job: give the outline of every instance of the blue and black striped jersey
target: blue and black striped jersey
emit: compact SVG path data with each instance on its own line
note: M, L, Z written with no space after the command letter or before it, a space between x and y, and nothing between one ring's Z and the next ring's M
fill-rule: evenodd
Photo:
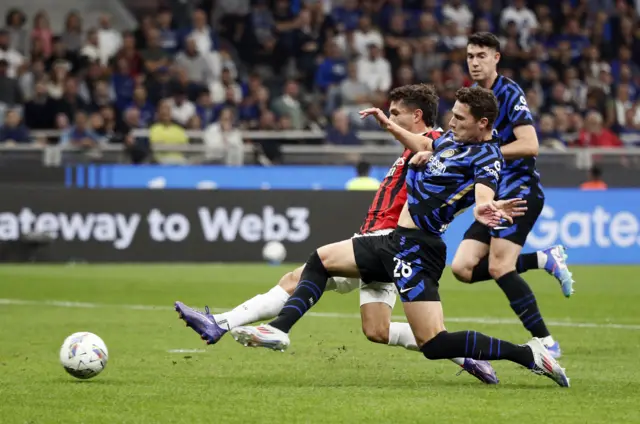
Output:
M433 154L427 163L422 166L410 165L406 178L409 212L415 224L423 231L438 235L442 234L457 215L473 204L475 200L474 185L478 183L486 185L494 190L497 189L501 170L505 164L499 148L499 140L495 137L491 142L479 143L461 143L454 141L452 132L449 131L433 142Z
M494 136L499 137L501 146L517 140L512 130L517 126L534 124L533 116L530 111L523 91L519 85L510 79L499 74L492 86L492 90L498 101L499 107L499 114L494 126ZM521 197L533 194L540 198L544 197L540 180L540 176L536 169L536 161L535 157L512 160L506 160L504 168L501 172L498 193L498 198L503 199Z

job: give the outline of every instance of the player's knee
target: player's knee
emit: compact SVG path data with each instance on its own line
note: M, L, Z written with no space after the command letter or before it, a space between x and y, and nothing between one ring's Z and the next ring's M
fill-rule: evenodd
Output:
M489 262L489 273L494 280L496 280L508 273L515 270L515 264L509 262L501 258L494 258L490 257Z
M473 267L469 266L468 262L462 260L458 260L454 259L451 266L452 272L454 276L458 281L466 283L470 283L472 278Z
M448 340L448 331L441 331L432 338L421 345L420 349L424 356L428 359L432 360L436 360L448 358L447 352Z
M373 343L388 344L389 340L389 324L387 321L386 325L382 323L377 323L363 322L362 327L363 332L367 339Z
M296 287L300 279L301 273L297 270L292 271L294 272L289 272L284 275L279 282L278 285L283 289L290 295L292 294Z

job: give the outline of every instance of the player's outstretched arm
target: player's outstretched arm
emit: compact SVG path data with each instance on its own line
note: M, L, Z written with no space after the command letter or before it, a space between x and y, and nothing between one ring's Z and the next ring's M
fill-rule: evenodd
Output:
M514 128L513 132L516 137L516 140L506 145L501 146L501 151L505 159L516 159L528 157L534 157L538 155L539 145L537 135L535 129L532 125L521 125Z
M359 112L361 119L365 119L368 115L374 117L378 122L381 127L390 133L402 144L407 148L414 152L427 151L433 150L432 144L433 140L420 134L416 134L404 129L391 121L381 109L377 108L369 108Z

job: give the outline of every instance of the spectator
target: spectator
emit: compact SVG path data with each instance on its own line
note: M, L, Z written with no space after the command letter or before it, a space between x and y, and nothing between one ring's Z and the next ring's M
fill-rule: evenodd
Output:
M357 176L348 181L345 186L346 189L352 191L376 191L380 185L380 181L374 178L369 175L371 170L371 164L365 161L360 161L356 166Z
M366 56L368 53L368 46L372 44L376 45L381 50L384 46L384 41L382 36L379 31L373 28L370 16L362 16L359 20L359 24L358 29L354 31L354 40L356 52L359 56Z
M589 171L588 180L580 185L580 189L584 191L598 191L607 190L608 186L602 179L602 170L597 166L593 166Z
M10 42L10 49L14 50L22 55L27 55L30 50L30 38L27 29L24 27L27 20L26 16L20 9L10 9L6 16L6 30L9 36Z
M253 145L256 152L257 160L259 163L266 166L274 164L278 164L282 162L281 140L273 139L262 139ZM267 110L260 115L259 130L268 131L278 130L275 115L273 112Z
M206 147L205 154L205 160L210 161L222 157L224 165L241 166L244 162L244 146L241 131L234 126L235 117L232 109L226 108L221 111L218 122L209 125L204 133L203 140Z
M147 160L150 154L150 148L148 139L134 137L133 132L135 129L143 127L140 121L140 115L138 109L134 107L127 109L124 114L124 118L122 124L118 127L114 136L110 141L113 143L120 143L124 145L125 150L128 154L130 159L133 164L140 164Z
M187 145L189 141L188 137L183 127L173 122L171 116L172 113L170 101L163 101L158 105L157 121L151 127L149 131L149 139L151 146L155 146L164 144L173 145ZM182 153L174 152L169 153L162 153L154 155L157 161L164 163L184 163L186 160Z
M21 118L19 114L16 110L11 109L6 112L4 123L0 128L0 143L11 144L22 143L26 143L30 142L29 131L21 122Z
M442 8L442 13L445 20L451 21L456 23L460 27L464 29L465 31L471 28L473 21L473 14L469 7L460 0L449 0Z
M221 80L212 82L209 86L213 102L217 104L222 103L227 96L227 90L233 90L233 103L240 103L242 100L242 90L239 84L234 81L231 71L226 68L222 70Z
M348 116L343 110L338 110L333 113L332 126L328 129L326 137L326 142L330 144L347 145L359 145L360 141L355 132L351 129Z
M144 65L142 55L137 49L134 35L126 31L123 35L123 43L122 47L114 59L116 64L118 64L123 60L126 62L129 75L134 78L136 78L141 75L144 70ZM121 64L116 66L120 68Z
M99 43L98 32L94 27L87 32L87 38L85 43L79 52L80 59L84 66L90 63L100 62L101 58L101 53L99 47Z
M177 31L172 27L173 15L171 9L163 8L158 12L157 21L158 29L160 32L160 46L168 53L173 54L178 50L180 43L178 31Z
M32 99L26 103L24 110L25 123L28 128L36 130L47 130L55 127L56 105L54 100L48 94L47 85L44 79L40 79L35 84L35 93Z
M76 11L70 11L67 15L65 21L65 31L61 34L60 39L63 45L71 52L78 52L82 46L83 35L82 20L78 12Z
M125 110L133 108L137 110L137 117L136 121L143 127L146 127L150 126L154 119L155 113L155 109L152 103L148 99L147 91L144 86L138 86L134 89L132 102L125 107Z
M585 121L585 128L580 131L578 139L576 142L577 146L582 147L613 148L623 146L620 140L613 132L608 129L603 127L603 119L601 114L597 112L589 112Z
M198 52L202 55L206 54L215 49L217 49L217 37L214 31L207 24L207 19L206 14L203 10L199 9L194 11L192 17L192 26L191 31L187 34L187 38L192 38L196 45Z
M88 106L78 93L78 83L76 78L72 77L68 77L65 81L63 94L57 103L57 113L65 114L70 122L79 111L88 111Z
M35 91L35 86L37 81L48 78L43 61L41 60L34 60L29 68L19 77L18 81L23 99L27 101L33 98Z
M19 84L17 80L9 75L9 70L10 66L7 60L0 58L0 114L3 108L8 107L12 108L21 104L23 99Z
M436 51L437 43L435 39L429 37L421 39L418 43L417 49L413 57L413 68L415 69L416 75L419 80L428 80L430 72L435 69L441 69L444 65L444 58L442 54Z
M201 124L204 129L214 122L217 116L218 112L212 100L210 92L207 90L202 90L198 97L196 105L196 113L199 118Z
M8 77L14 78L17 76L18 70L24 63L24 58L22 54L11 46L11 40L9 31L2 29L0 32L0 60L6 61L8 67L6 73Z
M187 99L187 93L184 87L176 87L174 90L173 96L165 102L171 107L171 119L184 127L190 126L190 122L196 115L195 105Z
M305 76L303 81L306 88L311 89L313 84L313 78L317 64L316 63L317 57L320 51L320 43L321 33L313 25L311 11L303 8L298 16L299 22L299 27L293 32L296 54L295 52L297 69Z
M60 37L54 37L53 40L52 54L45 63L47 70L50 71L53 69L54 65L63 64L66 68L68 72L75 72L78 68L78 57L75 52L68 50L66 46Z
M154 28L147 33L147 45L145 50L140 54L144 64L143 66L147 73L151 73L156 72L158 69L169 66L169 55L160 45L160 32Z
M506 28L509 22L514 22L517 28L519 29L521 36L527 37L530 33L538 27L538 21L532 10L526 7L526 0L513 0L513 4L503 10L500 19L500 24L502 28Z
M186 69L189 80L199 84L206 84L210 78L209 66L207 62L197 49L196 40L192 37L188 37L185 43L185 50L178 53L175 59L176 64L185 69Z
M130 71L129 62L123 58L118 58L117 60L115 72L111 75L110 83L111 89L115 98L116 107L120 110L124 110L133 99L134 91L136 88L136 82Z
M107 64L111 58L119 51L123 43L122 36L118 31L112 28L112 17L108 14L104 13L99 17L98 42L100 53L100 62L103 64Z
M53 65L53 69L51 71L51 77L48 83L47 87L49 96L55 99L59 99L62 97L64 90L64 84L67 78L68 74L68 68L64 62L58 62Z
M171 76L168 67L162 67L156 68L156 70L150 77L146 79L145 84L146 91L148 95L150 103L155 106L158 105L161 100L171 96L173 87L171 83Z
M357 63L351 61L348 66L348 77L341 82L339 92L343 110L352 117L352 122L355 119L360 122L358 111L371 106L371 103L374 97L373 92L366 84L358 80ZM332 109L336 109L335 105Z
M386 92L391 88L392 82L391 67L389 63L382 55L382 50L375 44L368 45L369 51L369 55L358 60L358 80L366 84L373 91L379 91Z
M273 101L272 110L279 116L287 116L291 121L293 129L302 130L306 124L306 118L301 104L299 98L299 87L297 82L293 80L290 80L286 83L283 95Z
M315 76L315 82L318 88L325 92L332 87L340 83L346 77L346 62L339 54L338 46L333 42L328 42L326 48L326 56L317 68Z
M560 133L556 130L554 117L545 113L540 119L537 133L540 146L562 151L566 150L566 142Z
M76 111L74 117L74 124L62 134L59 145L66 146L70 145L75 147L92 148L97 147L102 139L89 125L87 114L83 111Z
M52 52L52 44L53 34L50 25L48 15L45 10L41 10L33 17L33 28L31 32L31 39L34 44L37 41L41 43L44 59L48 58Z

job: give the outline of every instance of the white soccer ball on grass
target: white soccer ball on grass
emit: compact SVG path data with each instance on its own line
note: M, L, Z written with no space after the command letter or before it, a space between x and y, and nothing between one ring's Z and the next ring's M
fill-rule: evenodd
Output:
M67 372L78 379L89 379L94 377L101 373L107 365L108 357L108 352L105 342L98 336L89 332L79 332L73 334L66 338L61 347L60 352L60 359L61 363Z

